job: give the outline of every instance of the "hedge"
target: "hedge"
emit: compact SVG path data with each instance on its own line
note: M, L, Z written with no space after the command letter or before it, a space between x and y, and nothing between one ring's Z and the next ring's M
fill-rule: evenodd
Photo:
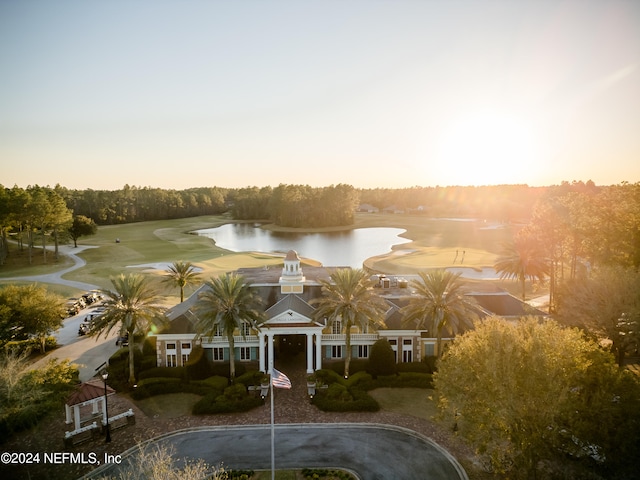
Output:
M358 372L367 370L369 363L368 359L355 358L350 361L349 374L351 375ZM328 368L332 370L341 376L344 374L345 362L344 360L337 360L335 361L331 361L326 363Z
M246 392L246 388L241 384L235 384L226 388L223 395L212 393L205 396L193 406L192 412L194 415L244 412L263 405L263 400L259 397L250 395Z
M407 363L398 363L396 369L398 373L408 372L421 373L425 373L430 374L434 372L431 367L428 363L424 362L411 362Z
M347 390L343 385L335 384L334 392L330 392L332 385L325 391L322 390L316 391L316 395L312 398L312 403L321 410L329 412L350 412L354 411L367 412L375 412L380 409L379 404L362 389L355 387ZM335 398L334 394L341 388L345 389L353 399L352 401L345 401L343 396Z
M154 367L149 369L139 372L138 377L139 380L138 385L140 385L140 381L145 379L157 377L168 378L187 379L186 371L185 367Z
M234 382L237 383L241 383L246 386L255 385L260 385L262 380L265 375L264 373L257 370L250 370L239 376L236 376Z
M190 382L191 384L200 385L222 391L227 387L229 382L228 378L220 376L213 376L203 380L195 380Z
M146 385L139 386L131 391L131 397L135 400L139 400L153 396L172 393L191 393L204 396L212 393L219 393L210 387L200 384L180 382L179 379L166 378L168 379L149 379L151 380L156 380Z
M146 387L150 385L157 384L176 383L180 383L181 379L177 378L167 377L153 377L151 378L147 378L140 380L137 384L137 388Z
M426 373L404 372L397 375L379 376L374 380L365 380L358 385L361 388L365 390L371 390L377 388L434 388L433 383L433 375Z

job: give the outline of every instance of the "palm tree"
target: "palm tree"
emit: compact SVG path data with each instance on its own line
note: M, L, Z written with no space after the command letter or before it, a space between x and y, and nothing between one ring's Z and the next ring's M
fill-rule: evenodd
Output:
M109 334L114 328L118 328L120 335L128 334L129 346L129 385L135 385L134 357L135 343L135 334L146 333L151 326L159 326L165 323L166 319L163 314L164 308L157 304L156 293L149 286L145 278L138 274L132 274L126 275L122 274L115 278L111 278L113 290L100 290L106 299L103 304L104 312L97 317L91 331L91 335Z
M438 359L442 354L442 330L447 330L450 334L455 335L465 327L472 327L472 321L476 316L475 312L476 302L461 293L462 283L460 279L460 273L454 273L441 269L429 272L419 272L420 280L412 280L412 286L415 290L415 294L402 310L405 325L414 322L417 329L427 329L436 332L436 346Z
M195 326L200 336L209 337L215 336L218 331L227 337L229 345L230 371L230 379L232 383L235 376L235 355L234 332L239 329L244 338L245 332L244 325L259 331L262 324L266 318L264 312L260 309L261 297L246 284L243 277L234 273L222 275L216 278L212 278L204 283L207 287L200 293L196 309L199 320Z
M538 280L543 281L549 273L550 269L548 258L545 255L535 237L531 235L517 235L512 244L505 245L503 252L497 259L494 265L496 272L500 273L502 279L511 278L519 280L521 284L522 294L522 301L524 302L526 298L525 293L526 293L525 286L526 279L533 281Z
M184 302L184 290L185 286L196 283L199 278L199 274L196 270L196 268L191 262L181 261L176 261L166 269L167 274L165 277L164 281L175 285L180 288L180 303Z
M369 280L365 271L361 269L346 269L339 269L332 273L329 280L319 280L322 286L323 296L311 302L317 304L316 317L320 320L326 318L332 325L336 322L340 322L341 329L345 334L346 351L344 375L348 379L351 356L351 330L353 326L358 326L363 331L369 326L376 327L384 324L384 317L388 307L387 303L373 292L373 283Z

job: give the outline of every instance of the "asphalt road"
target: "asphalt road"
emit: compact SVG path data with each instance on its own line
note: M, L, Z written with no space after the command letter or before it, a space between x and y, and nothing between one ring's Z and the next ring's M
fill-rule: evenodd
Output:
M390 425L358 424L284 424L275 426L275 469L319 468L341 468L355 473L361 480L408 479L451 480L468 480L465 471L449 453L430 439L410 430ZM205 427L174 432L149 441L148 445L165 445L173 451L174 458L185 459L201 459L213 467L222 464L227 469L271 470L271 432L270 425L247 426ZM117 471L117 464L103 465L84 478L91 478L108 473L112 475ZM137 452L136 447L124 454L122 465L127 465L127 456Z
M118 335L114 330L108 337L91 337L78 335L78 329L80 324L91 312L96 306L92 306L82 310L78 315L65 319L62 327L54 335L61 346L30 366L30 368L38 368L45 365L49 361L54 358L62 360L69 359L78 366L80 380L84 382L90 380L96 373L95 369L111 357L118 349L115 343Z

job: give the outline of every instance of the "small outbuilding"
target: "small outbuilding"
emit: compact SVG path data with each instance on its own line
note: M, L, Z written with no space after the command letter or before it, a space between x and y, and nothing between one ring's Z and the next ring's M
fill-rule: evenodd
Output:
M64 441L67 446L76 444L89 439L97 432L102 430L107 424L114 428L134 422L134 415L132 410L107 418L107 411L108 398L116 393L114 389L98 380L91 380L82 384L70 395L65 404L66 425L73 424L74 430L66 431Z

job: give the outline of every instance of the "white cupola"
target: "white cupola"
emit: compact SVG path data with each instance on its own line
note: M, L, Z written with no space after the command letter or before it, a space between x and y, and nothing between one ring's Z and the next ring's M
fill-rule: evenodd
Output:
M282 275L279 280L281 287L281 293L303 293L303 284L305 280L300 264L300 258L295 250L289 250L286 255L284 261L284 266L282 271Z

